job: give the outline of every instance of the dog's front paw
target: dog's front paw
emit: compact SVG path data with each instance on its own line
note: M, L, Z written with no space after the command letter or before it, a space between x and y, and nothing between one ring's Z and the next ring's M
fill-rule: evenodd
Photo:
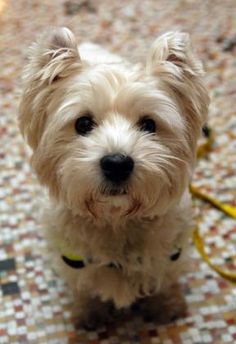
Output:
M112 321L115 312L115 308L111 302L102 302L99 298L95 298L90 300L83 305L83 307L79 306L75 315L75 320L77 328L78 327L82 327L87 330L89 331L94 330Z
M148 297L139 301L138 308L142 315L145 320L150 321L156 321L161 324L169 323L181 317L185 317L187 309L185 300L183 295L179 287L175 285L166 292L161 293L151 297Z

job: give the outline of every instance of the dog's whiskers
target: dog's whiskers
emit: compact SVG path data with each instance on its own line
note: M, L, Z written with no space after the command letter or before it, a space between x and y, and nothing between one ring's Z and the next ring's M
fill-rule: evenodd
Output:
M185 162L184 160L172 155L164 154L159 154L159 157L167 159L175 160L180 162L186 164L186 160Z

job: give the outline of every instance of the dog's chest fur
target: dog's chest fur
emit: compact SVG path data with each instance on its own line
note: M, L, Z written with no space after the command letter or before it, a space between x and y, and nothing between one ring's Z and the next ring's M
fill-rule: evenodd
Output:
M188 249L188 241L191 229L191 209L187 194L180 203L167 214L161 218L156 218L152 220L128 221L115 230L110 225L97 227L87 220L82 221L74 216L65 208L51 207L44 218L46 222L46 233L55 261L55 267L63 271L71 287L81 290L89 290L92 294L101 296L105 300L113 299L117 307L124 307L135 301L135 299L149 295L169 286L184 268ZM90 257L96 263L87 265L82 269L74 269L68 266L61 260L60 242L70 251L84 258ZM177 255L177 259L172 260L170 255L177 254L176 249L181 248L181 255ZM109 267L111 261L115 266Z
M74 217L65 209L56 209L47 213L47 222L50 226L50 231L47 232L49 239L60 255L62 246L67 251L81 256L85 261L91 263L95 266L107 266L111 263L122 268L123 272L128 274L139 271L140 272L144 271L150 274L155 274L156 267L162 264L166 265L175 261L171 257L176 254L180 248L181 252L186 244L186 238L189 234L190 228L190 223L188 220L191 215L191 210L182 204L171 210L169 214L160 218L132 220L122 222L116 226L109 224L96 224L87 220L81 221L81 218Z

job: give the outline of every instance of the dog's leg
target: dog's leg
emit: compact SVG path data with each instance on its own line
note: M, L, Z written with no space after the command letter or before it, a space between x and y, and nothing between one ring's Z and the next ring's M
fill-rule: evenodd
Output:
M75 303L73 307L73 317L77 325L83 327L88 330L92 330L109 322L112 320L114 313L114 307L112 302L102 302L99 297L92 297L87 293L83 292L76 296L77 301Z
M187 309L185 299L180 287L177 283L167 290L160 293L156 295L140 300L139 305L139 309L146 320L154 320L158 322L163 324L168 323L186 315L186 311Z

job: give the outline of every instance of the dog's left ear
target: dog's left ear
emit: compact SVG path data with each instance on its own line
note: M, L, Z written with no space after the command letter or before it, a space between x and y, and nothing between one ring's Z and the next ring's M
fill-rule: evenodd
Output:
M194 76L201 76L204 74L202 64L200 60L194 55L192 51L190 39L189 34L180 32L168 32L157 39L151 47L148 55L147 62L147 67L149 70L158 72L158 68L165 62L170 62L169 67L174 69L171 70L177 74L175 75L180 77L183 73Z
M196 56L193 52L191 46L190 38L187 33L175 32L170 32L159 37L151 47L147 59L146 69L148 74L156 76L166 90L175 97L182 108L182 112L185 116L188 122L188 126L192 133L195 133L195 140L199 135L202 127L206 121L208 111L209 99L208 93L202 80L204 73L201 61Z

